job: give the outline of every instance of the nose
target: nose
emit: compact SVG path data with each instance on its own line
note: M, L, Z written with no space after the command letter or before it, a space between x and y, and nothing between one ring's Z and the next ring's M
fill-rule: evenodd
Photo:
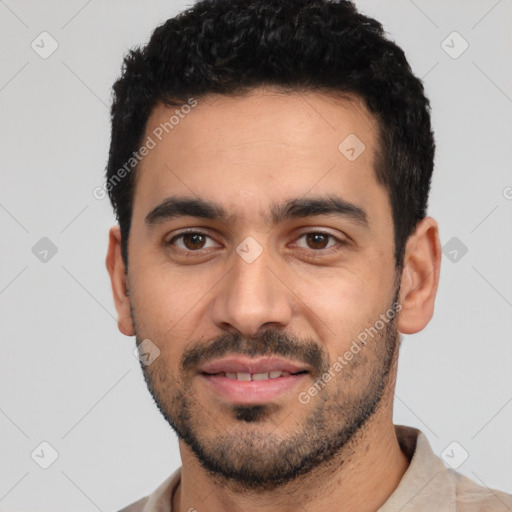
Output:
M217 293L213 301L211 312L212 321L222 330L236 331L243 336L256 336L260 331L269 327L282 328L290 322L293 311L292 303L293 295L286 285L281 280L277 271L271 268L272 264L266 250L256 260L249 263L237 254L234 255L234 263L230 270L217 288Z

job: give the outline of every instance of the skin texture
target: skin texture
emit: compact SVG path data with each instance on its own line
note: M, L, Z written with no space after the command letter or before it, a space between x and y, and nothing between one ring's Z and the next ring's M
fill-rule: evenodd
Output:
M393 394L396 378L399 333L412 334L424 328L432 316L439 277L441 251L436 220L429 217L419 222L407 245L402 273L395 274L393 226L390 201L384 188L378 184L373 170L377 140L375 121L358 98L334 99L320 93L283 94L273 88L259 88L242 97L206 97L144 158L138 169L128 250L129 262L127 274L121 256L119 227L111 228L107 261L121 332L140 341L148 338L160 349L160 355L150 366L142 366L147 384L165 418L179 434L183 476L173 499L173 510L201 510L295 510L298 501L310 512L332 509L332 503L343 503L343 510L375 511L395 489L409 465L396 440L392 419ZM279 354L309 367L310 371L297 388L259 407L240 408L214 394L195 370L213 354ZM298 198L326 197L333 194L366 210L368 228L350 218L328 215L289 219L273 226L269 221L269 206ZM227 222L187 216L168 220L149 227L143 221L151 210L171 196L205 199L219 204L232 215ZM360 333L374 324L398 299L401 311L306 405L297 400L351 345ZM351 162L337 148L349 134L355 134L366 146L359 158ZM250 235L263 250L256 260L248 264L235 250ZM146 136L172 115L174 109L157 105L147 123ZM171 240L188 228L207 237ZM182 363L189 354L195 354L194 362L185 368ZM333 237L311 239L319 230Z

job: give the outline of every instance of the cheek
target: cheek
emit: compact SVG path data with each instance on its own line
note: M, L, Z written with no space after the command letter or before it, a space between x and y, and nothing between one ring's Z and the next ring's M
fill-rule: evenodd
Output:
M204 300L210 287L207 282L195 273L189 272L180 272L166 264L158 265L149 262L145 264L141 264L138 268L134 268L134 272L137 276L133 289L133 296L141 315L152 320L157 326L164 325L171 326L190 312Z
M203 279L199 279L197 275L189 272L186 276L182 273L162 268L158 266L140 265L138 274L132 290L131 297L135 315L139 337L148 338L156 343L167 361L175 361L178 365L179 358L188 343L196 340L200 333L201 327L205 328L205 319L209 318L208 305L210 285Z
M387 307L387 294L389 283L384 286L384 282L365 280L361 279L358 274L343 271L339 271L314 282L308 282L307 286L296 287L307 306L302 311L325 337L328 352L334 358L345 350L362 331L375 323L381 313L384 313Z

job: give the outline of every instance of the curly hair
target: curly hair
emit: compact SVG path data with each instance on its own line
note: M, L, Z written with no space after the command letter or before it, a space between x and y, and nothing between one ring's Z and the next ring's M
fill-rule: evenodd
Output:
M396 267L401 268L407 240L426 213L434 159L435 145L430 120L430 106L421 81L413 74L402 49L387 37L379 22L358 12L353 2L340 0L202 0L156 28L147 44L133 49L125 56L121 75L113 87L111 144L106 172L107 188L121 231L121 251L126 268L128 264L128 245L136 172L136 168L114 184L111 180L140 146L150 112L160 103L169 106L183 105L192 97L198 99L212 94L241 95L259 86L270 85L291 93L295 91L315 91L330 94L352 94L360 97L377 122L378 130L375 169L376 178L389 194L393 217Z

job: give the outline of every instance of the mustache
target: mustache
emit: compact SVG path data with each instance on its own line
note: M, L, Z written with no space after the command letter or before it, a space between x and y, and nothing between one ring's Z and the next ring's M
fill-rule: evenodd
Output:
M207 342L196 342L183 353L181 360L181 368L183 372L190 372L195 370L199 365L228 354L233 354L247 355L251 357L264 356L280 356L292 359L306 364L313 368L316 375L321 375L329 370L329 356L320 344L308 338L301 338L274 330L266 330L260 336L243 337L235 333L227 333Z

